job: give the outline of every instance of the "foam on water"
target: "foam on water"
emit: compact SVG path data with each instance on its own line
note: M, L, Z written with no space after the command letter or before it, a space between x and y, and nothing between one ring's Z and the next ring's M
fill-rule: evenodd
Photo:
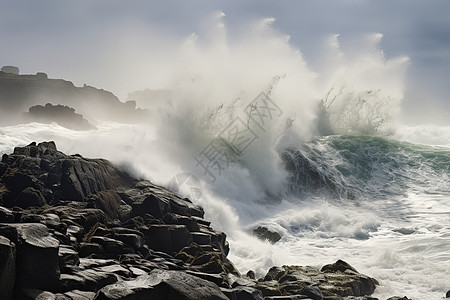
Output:
M408 296L417 299L439 299L448 288L447 278L450 274L449 254L447 250L450 245L450 211L448 187L432 189L433 183L440 176L448 175L448 167L435 174L439 169L425 168L425 164L417 166L429 183L428 187L421 181L409 183L410 188L401 195L375 196L366 195L357 199L331 199L318 197L290 198L274 204L259 204L248 200L252 192L249 182L236 183L232 177L248 178L248 170L236 167L229 171L231 178L224 175L222 181L228 180L237 186L235 191L229 191L230 197L223 197L224 191L215 192L214 186L202 182L203 194L197 201L205 207L207 218L213 221L213 227L227 232L231 246L230 257L242 272L252 269L262 276L272 265L295 264L319 267L339 259L346 260L362 272L378 279L381 285L377 288L376 296L382 299L395 294ZM165 176L166 183L170 178L167 174L178 171L167 162L159 163L159 158L155 157L155 136L150 134L146 126L107 124L100 126L97 131L85 132L76 132L56 126L33 123L1 128L1 152L11 152L14 146L27 144L32 141L55 140L60 149L69 153L79 153L92 157L105 157L116 162L130 161L130 169L153 169L149 173L142 172L143 177L157 177L157 172ZM283 238L274 245L259 240L249 234L251 227L262 225L281 234ZM91 147L93 137L100 144L108 145L108 151L104 152L105 147ZM329 149L322 146L323 153L330 153ZM239 198L231 195L240 192ZM347 183L353 181L347 177ZM420 152L424 146L419 146ZM257 189L253 195L258 195Z

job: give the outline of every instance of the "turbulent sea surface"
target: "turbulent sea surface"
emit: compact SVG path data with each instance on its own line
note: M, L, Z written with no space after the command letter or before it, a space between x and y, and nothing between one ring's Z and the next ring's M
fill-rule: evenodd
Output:
M379 280L380 284L375 295L381 299L394 295L406 295L414 299L440 299L450 287L448 281L450 274L450 180L450 146L448 142L450 131L449 127L423 126L422 128L400 127L392 137L379 137L352 135L318 136L296 147L279 151L286 178L279 186L279 194L268 196L257 182L274 182L272 176L279 176L281 171L270 172L263 168L251 170L244 160L233 164L213 183L198 175L198 181L183 191L205 207L207 218L212 219L214 227L226 232L231 245L230 258L243 273L253 268L261 277L272 265L293 264L319 267L339 259L346 260L361 272ZM175 176L186 170L195 171L195 159L176 152L167 152L151 126L110 123L100 124L97 130L78 132L65 129L55 124L48 125L32 123L0 128L0 153L10 153L14 146L27 144L33 141L55 140L60 150L73 154L79 153L87 157L103 157L111 160L136 175L148 178L160 184L169 185ZM273 245L259 240L248 233L256 226L264 226L280 234L283 238ZM201 188L200 193L190 195L191 187ZM263 172L253 179L251 172ZM191 168L182 162L191 160Z

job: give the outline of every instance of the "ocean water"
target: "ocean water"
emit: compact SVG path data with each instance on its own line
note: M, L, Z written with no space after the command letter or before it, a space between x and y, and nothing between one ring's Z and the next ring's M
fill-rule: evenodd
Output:
M329 180L316 185L291 177L280 197L264 195L256 188L252 191L245 180L251 175L237 164L224 172L218 181L212 184L199 175L197 181L189 183L178 182L180 190L205 207L206 217L211 220L214 227L227 233L231 248L230 258L243 274L251 269L261 276L273 265L295 264L319 267L339 259L346 260L361 272L377 279L380 283L374 296L385 299L393 295L406 295L413 299L440 299L449 288L450 264L450 180L450 145L434 145L416 144L387 137L333 135L317 137L297 149L311 164L302 170L304 163L296 166L297 174L318 174ZM24 145L32 141L55 140L59 149L71 154L80 153L88 157L106 157L136 175L151 179L160 184L169 186L174 177L182 171L174 160L156 155L158 141L148 126L111 123L100 125L98 130L77 132L53 125L33 123L0 128L0 153L10 153L16 145ZM264 226L279 233L283 237L276 245L259 240L249 233L255 226ZM412 140L437 138L433 130L433 137L416 137L410 133L418 128L402 127L402 136ZM449 127L434 128L445 134L438 141L444 141L450 133ZM200 194L192 194L192 187L201 187ZM236 186L236 177L241 181L240 186L230 190L229 185ZM286 164L295 164L295 160L288 160Z
M96 121L97 129L77 132L52 124L29 123L0 128L0 153L11 153L14 147L35 142L54 140L61 151L93 158L100 157L108 159L132 174L176 190L203 206L213 227L226 233L231 247L230 258L242 273L252 270L262 277L271 266L289 264L319 267L342 258L361 272L380 281L374 296L383 299L396 295L419 299L441 299L450 288L450 127L432 125L405 126L401 123L402 107L409 104L405 97L405 77L409 62L407 56L387 57L379 47L383 34L369 34L348 45L341 45L338 34L325 37L321 57L316 61L306 61L300 50L291 44L287 35L272 28L273 19L262 20L249 25L238 34L228 35L222 14L217 14L206 38L194 34L183 40L175 61L174 73L163 93L164 100L138 102L138 106L150 108L149 123L133 125ZM263 226L283 236L275 245L259 240L250 233L257 226Z

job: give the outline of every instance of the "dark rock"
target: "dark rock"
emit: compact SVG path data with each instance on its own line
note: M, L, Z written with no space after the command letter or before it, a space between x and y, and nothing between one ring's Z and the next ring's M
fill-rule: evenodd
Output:
M107 228L106 225L102 224L98 224L98 226L95 226L91 232L90 236L91 236L110 237L112 234L113 233L111 229Z
M43 80L48 79L48 75L46 73L42 72L37 72L36 74L36 78L39 80Z
M80 284L81 285L75 288L86 291L97 291L105 286L112 284L118 281L118 276L112 273L107 272L103 272L95 269L87 269L80 271L76 272L72 275L74 275L81 278Z
M78 252L70 246L60 246L58 254L59 258L59 263L61 271L65 266L74 266L78 265L80 261Z
M72 242L69 236L64 234L57 231L53 231L52 234L53 237L58 240L61 246L71 246ZM73 242L75 242L74 240Z
M260 294L259 291L253 288L249 287L240 286L232 289L221 288L221 290L229 299L240 300L261 300L263 299Z
M226 274L226 276L224 275L226 278L230 286L233 288L240 286L253 287L257 286L256 285L256 281L245 277L237 276L233 274L229 273L231 274Z
M274 296L281 296L282 294L279 288L279 283L276 281L264 281L266 282L262 282L258 283L257 288L260 291L264 298L265 300L267 297Z
M95 299L99 300L110 299L174 299L197 300L229 300L221 291L219 287L213 283L183 272L156 270L151 271L148 275L141 276L132 281L124 281L111 285L105 287L98 292Z
M86 283L86 282L85 278L80 276L68 274L61 274L60 278L61 290L63 292L71 291L72 290L85 287Z
M111 265L103 266L95 268L93 269L101 272L115 274L125 278L130 278L132 274L131 271L124 267L118 264L115 264Z
M260 239L263 240L269 241L270 243L274 244L280 240L281 239L281 235L277 232L273 231L271 231L265 227L261 226L257 227L258 228L253 229L253 234Z
M194 242L200 245L211 245L212 241L211 239L211 235L206 233L200 232L191 232L192 237Z
M128 268L132 273L132 277L137 277L142 275L146 275L148 272L142 269L132 266L128 266Z
M20 223L39 223L42 221L42 217L40 215L26 212L23 212L20 218Z
M286 269L281 267L277 267L275 266L271 268L270 268L268 272L265 276L263 280L266 281L270 281L274 280L277 281L283 276L286 274Z
M37 144L33 143L25 147L16 147L13 154L4 156L2 160L5 169L1 178L0 178L8 192L4 198L5 205L19 205L25 207L43 205L43 191L48 196L47 202L55 201L59 199L81 201L85 200L87 196L103 191L120 187L127 187L132 185L132 180L130 176L112 166L110 162L100 159L86 159L78 155L68 156L56 150L56 145L52 142Z
M393 296L395 297L391 297L386 300L410 300L408 297L404 296L405 297ZM446 297L448 298L447 295Z
M0 223L10 223L14 222L14 215L12 211L4 207L0 206Z
M81 242L78 249L79 256L83 258L93 255L104 256L105 252L104 248L100 245L96 243L91 243Z
M16 272L16 248L15 244L5 237L0 235L0 299L11 300L13 295L13 289L15 280Z
M147 230L144 231L145 238L150 248L158 251L162 251L168 253L175 253L179 251L183 248L188 245L193 241L192 236L184 225L150 225Z
M350 270L357 273L359 272L351 266L351 265L344 261L340 260L336 261L338 262L332 264L328 264L322 267L321 270L323 272L345 272L346 270Z
M161 218L170 213L177 214L183 216L191 216L201 218L204 216L204 212L201 207L192 203L189 199L185 198L183 199L172 193L147 181L141 181L136 184L134 189L122 192L119 192L119 194L125 202L133 207L131 215L134 216L140 216L144 217L147 213L156 218Z
M220 251L226 255L228 255L229 251L229 245L227 241L226 242L226 237L225 233L212 230L211 228L206 228L202 226L200 232L211 236L211 245L218 251Z
M80 258L80 266L79 264L80 269L84 270L87 269L91 269L105 266L112 265L117 263L117 261L113 259L100 259L84 258Z
M55 214L48 213L46 214L42 214L41 217L40 223L44 224L45 225L50 229L52 229L56 232L60 233L64 235L66 234L68 226L64 223L61 222L59 216Z
M136 216L122 223L121 226L125 228L134 229L138 229L144 226L145 224L144 220L142 217L138 216Z
M107 190L105 191L101 191L96 194L90 196L88 201L92 201L96 208L100 209L105 212L107 216L111 219L117 219L124 220L127 218L121 214L121 202L122 200L115 190Z
M265 297L264 300L311 300L313 299L306 297L308 296L300 295L290 295L288 296L273 296ZM338 300L336 299L328 299L331 300Z
M185 225L190 232L198 232L200 229L198 224L196 220L193 218L185 216L179 215L173 213L169 213L162 218L165 224L184 225Z
M67 227L67 234L74 237L77 241L81 241L85 234L85 233L84 229L81 226L71 225Z
M124 243L121 241L114 239L106 237L98 236L95 236L91 237L90 242L95 243L101 245L103 249L104 249L106 254L111 257L115 257L121 254L125 253L124 250Z
M447 290L446 297L446 298L450 298L450 289L448 292Z
M323 299L323 295L319 288L316 286L306 286L308 287L304 287L300 292L300 294L304 295L314 300L321 300Z
M240 277L239 271L236 268L232 263L232 262L228 260L224 254L220 252L205 252L201 254L194 257L190 263L192 268L199 271L208 273L219 274L223 273L228 274L230 273Z
M11 228L17 229L17 239L16 244L17 248L16 281L16 287L22 289L31 288L52 291L57 291L59 288L59 258L58 256L59 242L49 235L47 227L45 225L37 223L10 224Z
M228 288L230 287L228 283L225 281L223 276L218 274L213 274L201 272L191 271L192 270L187 270L186 273L214 283L218 285L220 287Z
M66 296L71 300L91 300L95 298L95 293L93 292L76 290L72 290L63 294Z
M224 253L217 250L215 250L211 247L207 250L204 249L202 245L199 245L195 243L191 243L190 245L186 247L179 251L175 257L182 260L189 265L191 269L196 271L215 274L233 274L240 277L240 273L232 263L233 262L229 261Z
M59 216L62 222L78 226L81 226L86 234L91 235L98 227L107 223L107 216L102 210L98 209L91 209L87 208L79 209L66 206L55 206L44 211L47 213L53 213Z
M350 296L343 298L346 300L378 300L380 299L368 296ZM329 300L333 300L335 299L331 299ZM336 299L339 300L341 299ZM327 297L326 299L328 299ZM407 300L409 300L408 298Z
M42 206L46 203L45 199L40 191L32 187L28 187L23 190L23 191L19 193L16 199L14 200L13 205L16 206L23 208L34 207L38 207Z
M24 297L24 299L41 300L54 300L56 299L56 295L53 293L36 289L25 289L22 297Z
M132 233L114 234L114 238L122 242L127 245L131 246L135 251L137 251L142 248L145 244L144 235L140 232L136 233Z
M74 130L85 130L96 129L96 127L90 123L84 118L82 114L75 113L75 109L71 107L62 105L52 105L51 103L47 103L45 106L37 105L30 107L27 114L25 114L26 121L32 121L44 123L48 123L55 122L59 125L66 128ZM37 73L37 79L42 80L47 79L47 75L44 73Z
M133 216L146 216L144 215L149 214L157 218L161 218L167 214L171 212L170 202L164 198L160 198L154 195L155 194L151 194L146 197L140 202L134 202L132 206L133 208L131 214Z
M255 272L253 270L249 270L246 274L247 277L251 279L255 280L256 278Z
M363 296L370 295L375 291L376 282L374 279L358 273L349 265L343 261L339 261L334 264L327 265L323 272L311 267L292 266L272 267L262 281L258 283L258 288L262 291L264 296L294 295L307 293L307 296L314 299L320 299L320 296L313 296L312 290L317 291L317 288L322 294L324 299L329 297ZM281 294L270 295L278 289Z

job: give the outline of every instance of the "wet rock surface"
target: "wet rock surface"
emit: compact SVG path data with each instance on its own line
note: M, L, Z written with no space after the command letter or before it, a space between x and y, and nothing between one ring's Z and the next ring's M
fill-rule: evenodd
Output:
M212 229L209 222L203 219L204 213L203 209L186 198L182 198L159 186L132 178L107 161L100 159L87 159L77 155L69 156L59 152L53 141L16 148L13 154L3 156L0 166L0 299L233 299L237 300L254 299L376 299L370 297L377 284L376 280L359 273L346 262L338 261L319 270L310 267L294 266L272 267L263 278L257 279L254 272L250 271L244 277L228 258L229 247L225 234Z

